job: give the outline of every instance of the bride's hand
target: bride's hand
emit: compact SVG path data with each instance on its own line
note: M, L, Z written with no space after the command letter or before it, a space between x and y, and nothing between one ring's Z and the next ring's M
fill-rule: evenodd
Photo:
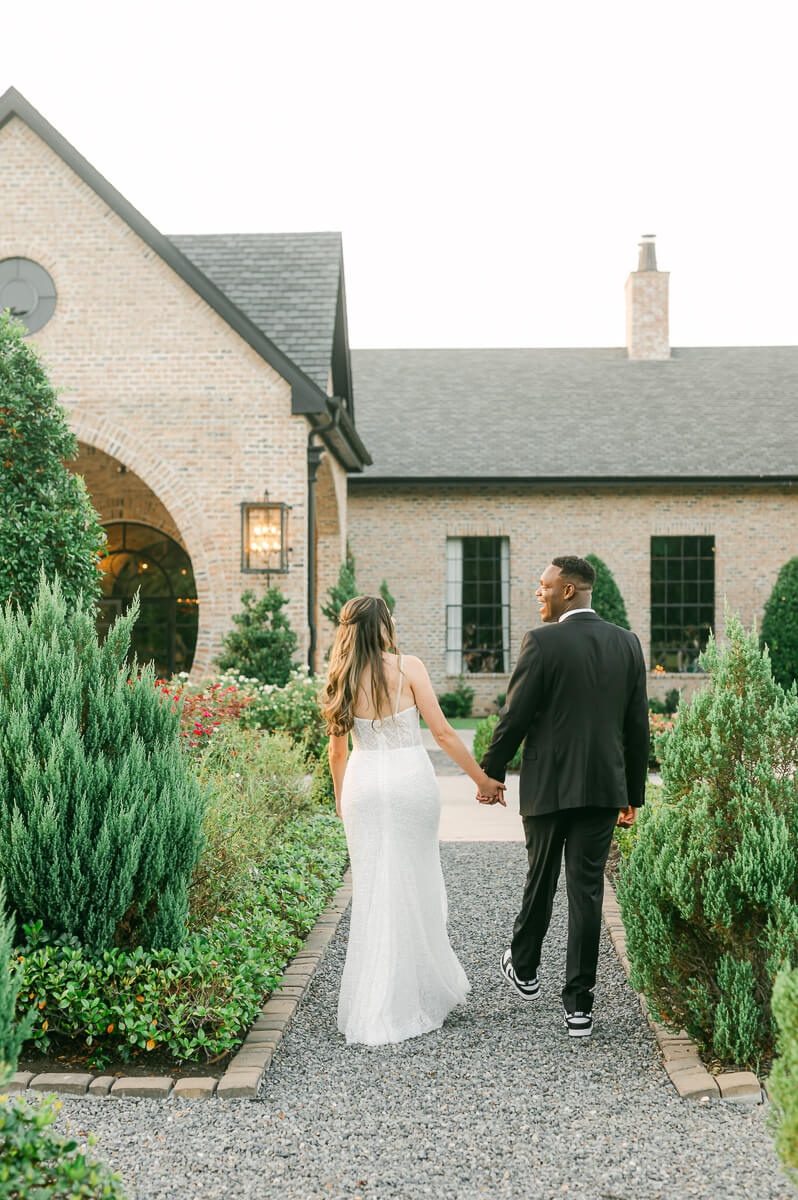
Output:
M506 789L506 785L496 780L486 777L486 786L477 791L477 800L482 804L493 805L498 802L506 808L506 803L503 794Z

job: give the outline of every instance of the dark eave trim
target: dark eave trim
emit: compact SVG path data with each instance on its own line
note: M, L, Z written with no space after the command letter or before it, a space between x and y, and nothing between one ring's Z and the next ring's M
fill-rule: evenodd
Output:
M292 387L292 413L297 414L321 413L327 416L327 398L323 391L278 347L164 235L160 232L101 175L15 88L11 87L0 97L0 129L15 115L34 132L191 287Z
M728 485L747 486L773 486L790 487L798 485L798 475L768 476L764 475L670 476L611 476L607 477L589 476L483 476L479 475L449 476L382 476L371 474L353 477L350 482L361 487L401 486L406 487L452 486L456 487L486 485L507 487L521 486L533 489L557 487L562 488L660 487L666 486L689 487Z
M364 467L371 464L372 460L365 446L361 440L342 400L333 401L329 400L323 414L306 414L313 429L322 425L334 414L336 402L340 407L340 414L337 425L332 429L320 435L325 445L339 460L348 472L361 472ZM350 476L355 479L360 476Z

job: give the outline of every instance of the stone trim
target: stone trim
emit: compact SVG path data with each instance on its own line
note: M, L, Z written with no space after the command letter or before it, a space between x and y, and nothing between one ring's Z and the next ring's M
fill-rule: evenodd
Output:
M683 1032L676 1034L655 1021L651 1016L644 996L636 993L642 1010L653 1033L663 1057L664 1068L680 1097L703 1102L720 1099L739 1103L758 1104L762 1102L763 1090L756 1075L751 1072L724 1072L714 1077L705 1067L696 1044ZM631 966L626 953L626 935L616 894L612 883L605 877L602 913L613 945L626 976L630 979Z
M240 1049L233 1058L221 1079L193 1077L175 1079L170 1076L115 1077L107 1074L48 1072L41 1073L17 1072L2 1090L4 1094L18 1094L27 1090L64 1095L87 1095L103 1097L178 1098L255 1098L272 1058L310 985L313 974L351 901L352 893L351 869L348 869L327 908L321 913L302 946L286 969L281 981L254 1021Z

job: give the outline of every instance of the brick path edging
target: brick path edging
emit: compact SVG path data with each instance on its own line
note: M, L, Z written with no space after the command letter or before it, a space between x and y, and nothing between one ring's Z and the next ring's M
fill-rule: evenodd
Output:
M352 893L351 869L348 869L327 908L322 912L299 950L287 968L279 984L252 1025L242 1045L220 1079L208 1077L181 1078L176 1081L170 1076L118 1077L77 1072L17 1072L3 1088L3 1094L16 1094L27 1090L64 1095L109 1097L178 1098L255 1098L260 1083L282 1038L309 986L313 974L323 954L350 902Z
M662 1053L665 1070L681 1098L705 1102L711 1099L721 1099L739 1103L758 1104L762 1102L763 1091L756 1074L747 1071L725 1072L715 1076L706 1069L697 1046L684 1032L675 1034L651 1018L645 996L637 994L640 1005ZM615 890L609 879L605 878L603 907L603 916L612 942L626 976L630 978L631 967L626 952L626 935Z

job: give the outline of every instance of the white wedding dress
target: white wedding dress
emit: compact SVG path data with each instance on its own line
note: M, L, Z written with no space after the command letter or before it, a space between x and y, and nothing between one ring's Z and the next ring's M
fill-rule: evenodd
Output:
M447 937L447 901L439 854L440 793L432 765L422 743L417 706L397 711L402 689L402 662L399 658L399 686L392 716L375 720L356 717L352 733L353 747L344 778L341 807L352 869L353 891L350 934L338 1005L338 1027L349 1042L373 1045L403 1041L440 1027L451 1010L464 1001L471 987Z

